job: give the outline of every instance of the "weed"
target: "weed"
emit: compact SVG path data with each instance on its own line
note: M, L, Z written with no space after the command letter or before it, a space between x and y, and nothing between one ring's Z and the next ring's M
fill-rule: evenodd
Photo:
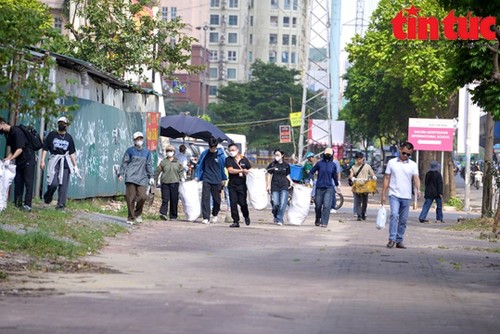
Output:
M452 265L455 270L460 270L462 266L460 263L456 262L451 262L450 264Z
M448 202L445 203L445 205L454 207L458 210L462 210L464 206L462 200L456 197L451 197Z
M2 271L0 271L0 280L4 280L7 279L8 276L7 273L6 273Z

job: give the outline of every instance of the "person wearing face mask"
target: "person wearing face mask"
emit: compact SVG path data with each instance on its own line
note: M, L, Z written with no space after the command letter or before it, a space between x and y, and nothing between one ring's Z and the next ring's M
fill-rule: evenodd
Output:
M311 170L309 176L310 180L316 172L318 173L316 185L315 202L315 226L327 227L329 220L329 216L334 194L334 187L339 186L337 170L335 163L333 161L333 150L330 148L326 148L323 155L323 159L317 162L315 166Z
M79 171L77 167L75 151L76 152L74 141L71 135L67 131L67 127L70 121L65 117L60 117L57 122L58 129L49 133L45 139L41 156L40 169L45 170L46 166L45 162L48 151L50 154L47 165L47 191L43 194L43 199L46 204L51 204L55 191L58 190L58 199L56 207L57 210L63 210L66 205L67 194L70 174L74 173L75 175L79 176Z
M247 226L251 224L247 201L247 194L246 177L251 167L249 160L239 152L238 146L234 143L233 143L228 146L228 151L229 157L226 158L225 163L229 176L228 188L229 192L231 215L233 223L230 227L235 228L239 228L239 220L238 205L239 205Z
M144 145L144 137L142 132L135 132L133 135L134 146L127 149L123 157L118 176L119 181L125 180L126 190L125 195L128 211L128 216L127 223L131 225L142 222L142 216L143 208L147 198L147 185L154 186L155 182L153 171L151 153Z
M225 162L226 156L223 149L218 146L218 142L216 138L211 137L208 142L209 146L208 150L203 151L199 158L195 173L195 179L203 182L202 187L202 223L205 224L216 223L218 220L218 213L220 212L221 200L221 193L224 182L227 178L225 171ZM213 200L213 206L211 212L210 211L210 200L211 196ZM210 220L210 213L213 215Z
M25 211L31 211L33 194L33 189L35 162L35 152L29 147L27 138L23 131L18 126L10 126L6 121L6 120L0 117L0 134L4 134L6 138L7 144L10 148L10 152L3 160L4 163L9 162L15 163L16 167L16 174L14 180L14 202L17 207ZM23 193L24 195L24 203L23 200Z
M175 152L175 147L169 144L166 148L166 156L157 167L154 175L155 183L156 184L161 173L161 186L162 204L159 211L161 220L167 220L167 213L168 211L170 220L176 220L178 213L179 189L179 182L185 181L184 170L181 162L174 156ZM170 203L170 211L167 210Z
M266 169L267 175L267 192L271 193L272 211L275 223L279 225L283 225L283 221L288 200L288 191L293 183L290 174L290 166L284 159L284 152L280 150L275 150L273 153L274 157L274 161L269 164Z

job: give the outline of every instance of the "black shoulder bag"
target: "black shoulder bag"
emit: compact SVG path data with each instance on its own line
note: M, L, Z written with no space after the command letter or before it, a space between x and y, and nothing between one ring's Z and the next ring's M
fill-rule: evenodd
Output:
M357 177L363 168L365 164L363 162L363 164L356 173L353 177L356 178L357 178ZM353 186L353 182L352 179L349 178L348 181L349 186L353 187L351 186Z

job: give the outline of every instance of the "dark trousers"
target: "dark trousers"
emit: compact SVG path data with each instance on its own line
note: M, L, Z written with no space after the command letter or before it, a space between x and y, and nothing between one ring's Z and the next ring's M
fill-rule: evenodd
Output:
M161 190L162 202L159 213L166 216L168 211L169 205L170 204L169 218L173 219L177 219L178 213L179 189L179 183L171 183L167 184L161 183Z
M131 183L126 183L126 191L125 195L128 211L128 219L133 220L138 217L142 215L144 205L146 201L147 197L147 186L143 186Z
M23 193L24 195L24 205L31 207L32 205L33 192L34 174L35 162L34 160L27 163L22 166L16 166L16 174L14 180L14 187L15 185L14 195L15 205L20 208L23 204Z
M70 173L69 169L65 168L63 172L63 179L62 184L59 184L59 177L58 179L59 171L59 164L55 171L55 175L50 185L48 185L46 192L43 197L51 200L56 190L58 190L58 198L57 207L65 207L66 205L68 186L69 188L69 179Z
M221 200L221 196L222 184L211 184L203 181L202 190L202 215L203 219L210 219L210 197L212 196L213 201L212 216L217 216L220 210Z
M249 218L249 213L247 201L247 188L245 184L241 185L228 187L230 203L231 215L233 222L239 223L239 218L238 205L240 206L242 214L243 214L244 218Z
M354 193L354 197L355 195L357 200L356 203L356 213L358 217L365 217L366 215L367 206L368 198L368 193Z

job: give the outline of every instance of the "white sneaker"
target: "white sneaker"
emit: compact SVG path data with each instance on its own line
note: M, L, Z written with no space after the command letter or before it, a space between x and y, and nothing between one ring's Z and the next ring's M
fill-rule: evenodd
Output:
M277 222L277 225L282 226L284 224L281 222Z
M202 224L210 224L210 221L207 219L203 219L202 222Z
M127 224L132 225L134 225L134 221L132 220L127 220Z
M139 217L136 217L135 221L138 223L142 223L143 221L142 217L141 216L137 216Z
M330 213L337 213L337 210L333 209L332 210L331 208Z
M213 216L211 219L211 223L217 223L218 219L218 216Z

